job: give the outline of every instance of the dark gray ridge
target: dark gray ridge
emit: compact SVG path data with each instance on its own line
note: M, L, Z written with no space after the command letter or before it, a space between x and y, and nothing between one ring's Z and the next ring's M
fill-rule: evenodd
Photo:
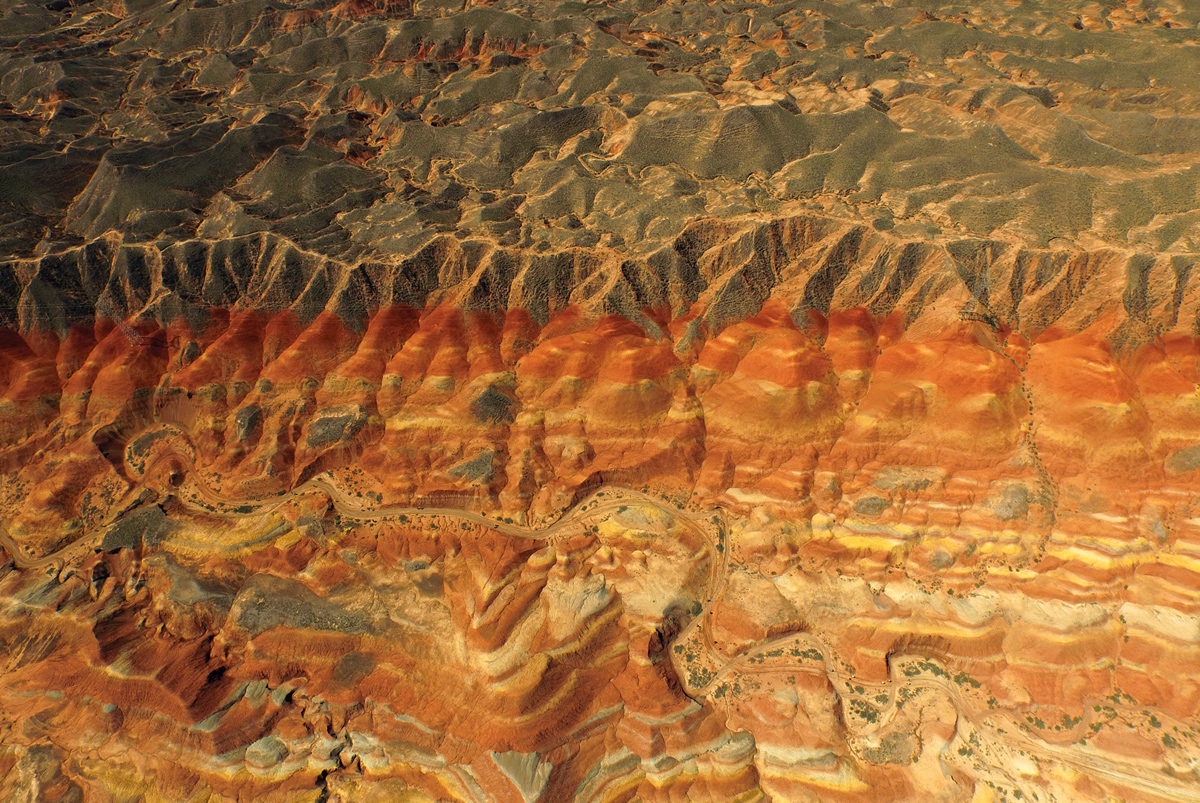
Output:
M880 316L968 289L971 315L1034 334L1065 315L1077 326L1095 310L1065 313L1098 283L1110 288L1130 322L1119 334L1130 345L1159 327L1195 331L1198 321L1177 319L1190 302L1200 222L1199 10L1189 8L1118 32L1081 29L1085 0L1029 6L1017 20L1001 0L983 2L967 25L876 3L717 6L691 0L665 8L630 2L549 5L510 0L463 10L418 4L350 20L327 14L327 0L203 2L128 1L123 19L67 5L14 0L0 38L0 325L59 331L99 315L202 323L208 307L292 310L302 322L330 309L359 333L378 306L454 303L471 310L526 309L541 323L570 303L628 317L659 336L647 306L682 314L699 300L714 330L778 297L799 315L861 304Z
M101 549L110 552L123 548L135 550L156 547L167 537L171 524L161 507L157 505L152 505L140 509L128 515L108 528L101 543Z
M473 458L449 469L449 475L481 483L486 485L492 481L495 473L494 463L497 454L494 450L486 449Z
M854 508L855 512L869 516L875 516L891 506L890 500L882 497L870 496L861 498L855 503Z
M1121 252L1050 251L985 240L957 240L947 245L897 240L891 233L806 215L786 219L696 223L663 249L636 260L610 249L576 249L555 254L539 254L478 241L437 238L395 268L382 263L346 264L308 253L272 234L256 234L216 243L193 240L162 248L106 240L35 260L0 264L0 282L23 283L16 299L6 301L18 329L66 331L68 326L97 317L150 317L165 326L183 317L198 331L208 323L211 306L293 311L301 322L310 322L322 309L336 312L353 330L362 332L371 313L384 305L405 304L419 309L454 299L466 309L495 312L521 307L542 324L567 305L592 303L599 312L624 315L655 334L658 327L641 311L664 307L679 316L700 300L712 330L754 314L768 297L788 299L798 313L811 308L823 314L861 304L882 317L904 305L910 314L948 294L965 293L996 323L1036 335L1085 300L1094 284L1122 287L1122 295L1098 300L1105 308L1129 318L1131 344L1156 327L1193 331L1199 322L1178 317L1199 289L1189 257Z
M352 439L367 424L367 414L361 407L345 412L331 409L325 410L308 425L306 443L309 448L320 448Z
M235 428L235 441L240 442L248 440L254 435L261 431L263 416L262 408L256 404L249 404L239 409L234 417Z
M471 410L477 421L498 424L511 424L515 419L513 408L518 406L518 401L492 386L488 386L471 404Z
M254 637L274 627L284 626L296 629L311 629L353 634L367 633L369 621L364 615L346 609L318 595L298 582L269 575L258 574L251 577L238 594L233 605L237 624Z

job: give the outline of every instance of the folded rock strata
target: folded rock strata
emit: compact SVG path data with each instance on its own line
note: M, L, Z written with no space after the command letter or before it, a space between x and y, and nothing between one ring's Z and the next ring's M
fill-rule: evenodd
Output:
M1196 282L1197 12L1186 4L990 3L930 11L904 3L668 4L148 2L12 4L0 20L0 545L0 797L25 800L942 800L1195 800L1200 793L1200 291Z

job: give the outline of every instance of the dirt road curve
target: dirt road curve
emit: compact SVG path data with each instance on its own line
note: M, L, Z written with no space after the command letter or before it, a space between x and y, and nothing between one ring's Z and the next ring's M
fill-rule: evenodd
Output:
M339 515L361 521L444 516L469 522L509 536L553 541L559 533L582 519L599 516L629 504L648 506L679 522L697 535L720 560L715 559L702 609L678 634L672 644L697 646L703 654L690 661L711 668L703 683L694 682L678 648L669 652L687 694L698 701L708 699L717 688L737 675L778 671L773 666L753 659L783 654L780 648L817 649L830 683L843 700L867 700L886 693L888 701L875 721L852 727L851 749L858 754L865 743L877 741L897 716L899 691L923 689L946 695L959 714L957 733L948 748L972 737L988 746L993 757L1017 751L1073 766L1082 771L1149 791L1164 799L1193 802L1200 799L1198 785L1175 780L1147 763L1095 756L1081 750L1050 744L1029 733L1015 716L1005 712L979 710L944 672L901 672L913 659L928 661L924 656L897 655L890 661L888 681L877 683L855 681L860 691L846 681L830 646L812 633L793 633L773 638L730 660L719 652L711 635L712 607L722 594L728 570L727 525L724 511L700 514L680 510L632 489L604 486L542 530L509 523L457 508L406 506L367 507L325 475L318 475L284 494L264 500L226 500L203 480L186 449L168 448L160 452L152 463L140 468L126 460L126 468L135 485L96 532L43 557L29 558L0 525L0 543L20 572L54 567L60 573L73 553L93 549L102 530L154 495L143 483L165 460L182 467L190 481L189 486L207 505L179 496L181 502L205 514L234 519L267 515L300 495L314 491L326 494ZM1022 781L997 765L996 774L1020 788ZM1093 718L1090 709L1084 721L1074 727L1083 734ZM186 436L171 426L162 430L186 441Z

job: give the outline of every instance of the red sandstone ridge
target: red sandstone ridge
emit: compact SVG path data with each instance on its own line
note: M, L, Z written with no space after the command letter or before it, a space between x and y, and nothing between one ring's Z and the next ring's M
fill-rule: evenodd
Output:
M917 9L900 2L587 4L226 0L12 2L0 25L0 801L608 801L1200 801L1200 338L1197 12L1186 3L994 2Z
M7 334L9 565L3 593L41 612L34 627L8 620L9 661L0 690L21 721L81 715L116 755L144 755L140 778L290 799L324 780L330 790L404 790L436 799L467 795L461 775L393 752L403 743L465 767L488 799L602 797L631 783L638 797L764 794L787 798L828 789L850 798L912 799L929 782L953 797L1023 760L1083 768L1102 761L1109 774L1024 776L1014 787L1065 796L1131 788L1152 767L1185 767L1200 693L1190 630L1198 568L1191 563L1192 411L1195 340L1173 333L1132 348L1112 344L1112 316L1076 333L1061 327L1026 336L985 322L875 313L861 306L797 314L787 297L767 300L753 316L714 328L700 302L678 318L648 309L641 323L568 305L541 323L523 310L465 312L454 305L381 307L356 326L327 311L304 323L291 313L211 312L200 330L142 322L75 329L57 348L44 335ZM114 784L107 770L72 771L66 758L95 748L73 740L47 753L10 719L12 773L39 755L81 788ZM1176 772L1153 795L1174 800L1191 782ZM587 775L615 755L629 755L630 768ZM692 773L659 770L663 755L698 766ZM959 755L949 776L927 755ZM161 734L161 749L143 742L147 727ZM55 697L68 678L76 696ZM468 717L460 701L481 700Z

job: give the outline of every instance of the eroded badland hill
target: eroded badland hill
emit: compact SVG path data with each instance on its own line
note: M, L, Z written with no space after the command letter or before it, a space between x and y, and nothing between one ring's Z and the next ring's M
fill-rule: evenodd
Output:
M190 0L6 1L0 10L0 799L36 801L1110 801L1195 801L1200 795L1200 302L1200 7L1190 2L1026 0L743 3Z

